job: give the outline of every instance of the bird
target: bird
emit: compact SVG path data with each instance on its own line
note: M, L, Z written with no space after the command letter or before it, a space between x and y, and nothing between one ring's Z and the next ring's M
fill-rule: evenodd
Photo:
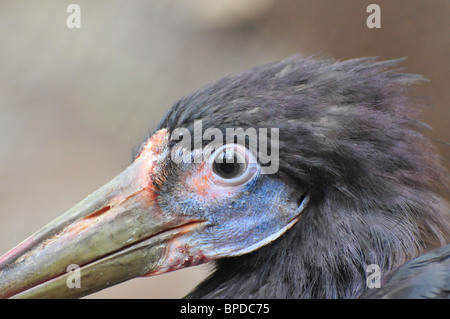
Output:
M343 61L324 57L303 57L296 55L283 60L255 67L240 74L227 76L177 101L134 153L132 164L110 181L55 220L0 257L0 298L78 298L136 277L160 275L183 268L210 262L212 273L185 297L188 298L450 298L450 206L448 201L450 178L436 149L423 132L428 126L420 119L425 106L412 93L414 87L425 80L422 76L404 72L401 59L381 61L373 57L355 58Z

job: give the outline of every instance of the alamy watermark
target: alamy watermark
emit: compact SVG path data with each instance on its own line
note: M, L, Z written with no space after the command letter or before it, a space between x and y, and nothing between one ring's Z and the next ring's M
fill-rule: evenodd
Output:
M71 4L67 6L66 11L68 13L70 13L66 19L66 24L67 28L72 29L80 29L81 27L81 9L79 5L77 4Z
M371 289L376 288L381 288L381 267L377 264L370 264L365 269L367 277L366 278L366 284L367 288ZM70 289L81 288L81 270L79 265L75 264L72 264L67 267L66 272L69 274L66 280L67 287Z
M69 273L69 274L66 280L66 284L69 289L77 288L81 288L81 273L80 266L76 264L71 264L66 268L66 272Z
M366 24L369 29L377 29L381 28L381 9L379 5L377 4L371 4L367 6L366 12L371 14L366 18Z
M81 29L81 9L80 5L76 4L71 4L66 7L66 12L71 14L69 14L66 20L66 24L67 28L72 29ZM366 9L366 13L370 13L366 19L366 24L367 28L372 29L377 29L381 28L381 7L377 4L369 4Z
M381 288L381 269L379 265L377 264L371 264L366 267L366 272L367 276L366 280L366 284L369 289L377 288Z
M239 161L250 160L250 164L255 164L251 161L256 161L261 167L261 174L274 174L278 171L279 165L279 128L255 128L251 127L247 128L234 127L226 128L224 132L218 128L208 128L204 131L202 120L194 120L193 135L188 128L176 128L172 131L170 140L174 141L178 141L173 147L170 155L172 160L176 163L201 163L209 158L213 152L225 144L239 144L247 147L253 156L246 159L238 157L234 158L232 154L227 154L226 158L217 157L216 162L223 160L227 161L228 158Z

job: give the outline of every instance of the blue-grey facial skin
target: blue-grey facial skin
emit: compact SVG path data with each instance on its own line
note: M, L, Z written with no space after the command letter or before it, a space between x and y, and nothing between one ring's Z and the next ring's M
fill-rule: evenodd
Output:
M234 256L247 253L271 242L280 236L298 220L304 205L299 209L300 205L298 195L287 185L279 179L260 174L259 167L252 179L243 185L231 187L216 187L216 185L207 185L213 190L206 194L199 194L197 190L192 190L183 183L173 185L169 188L163 186L159 193L158 204L163 213L171 214L175 213L182 216L206 221L204 228L199 229L185 238L186 244L191 247L201 247L201 253L209 259ZM189 164L190 169L196 170L196 164ZM188 174L185 166L181 175Z

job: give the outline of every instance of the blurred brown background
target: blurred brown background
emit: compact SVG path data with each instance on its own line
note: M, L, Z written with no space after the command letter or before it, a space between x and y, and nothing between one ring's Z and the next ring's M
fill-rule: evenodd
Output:
M0 255L108 181L131 162L131 148L139 145L148 131L177 99L220 77L239 72L256 65L282 59L297 52L306 56L314 54L341 59L363 56L377 56L381 59L408 57L404 64L409 72L424 74L431 81L420 86L417 93L429 97L425 120L434 128L426 135L436 140L448 168L450 157L450 136L449 121L450 39L450 1L407 0L385 1L323 0L295 1L255 0L214 0L170 1L166 0L68 1L3 1L0 7ZM207 274L208 266L200 266L150 278L138 278L93 295L98 298L181 298ZM81 6L81 29L67 29L66 24L66 8L71 2ZM366 8L371 2L381 6L381 29L367 29L366 24Z

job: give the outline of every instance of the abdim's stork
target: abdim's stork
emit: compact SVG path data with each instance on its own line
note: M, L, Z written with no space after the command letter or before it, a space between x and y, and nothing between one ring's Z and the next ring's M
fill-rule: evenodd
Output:
M79 297L138 276L155 275L214 260L216 270L187 297L264 298L349 298L369 296L384 297L449 297L449 245L450 234L449 181L448 172L442 167L433 147L418 131L420 107L407 93L409 85L421 80L420 76L401 73L393 68L398 61L378 62L369 57L344 61L291 58L280 62L257 67L239 75L222 79L177 102L137 153L134 162L114 179L0 258L0 297L45 298ZM227 129L237 129L248 133L252 129L266 133L270 163L259 159L265 147L259 140L256 148L250 148L250 133L243 139L227 137ZM380 289L369 289L371 269L377 269L383 277ZM80 288L66 284L74 273L67 270L79 266ZM430 250L442 246L439 250L424 255L402 267L408 261ZM207 133L212 131L225 133L220 138ZM268 167L276 168L271 174L263 171Z

